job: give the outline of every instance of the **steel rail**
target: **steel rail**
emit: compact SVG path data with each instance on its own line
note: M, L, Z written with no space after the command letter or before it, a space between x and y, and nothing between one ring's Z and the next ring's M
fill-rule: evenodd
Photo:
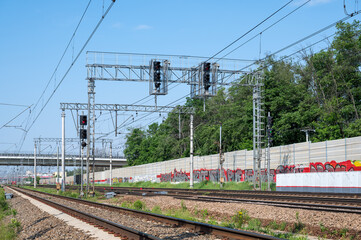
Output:
M204 189L187 189L165 188L151 188L129 187L115 187L95 186L96 190L100 192L106 192L113 191L119 194L129 193L133 194L137 191L140 195L144 193L148 195L151 194L157 195L156 192L167 192L167 195L170 196L170 194L181 194L197 196L198 195L209 195L221 197L256 198L265 198L269 199L286 200L305 201L332 202L336 202L340 204L356 204L361 205L361 194L357 193L326 193L304 192L295 192L261 191L257 191L243 190L239 191L235 190L226 190ZM42 187L54 188L54 185L39 185ZM78 189L78 186L69 186L70 189Z
M129 188L123 187L107 187L97 186L98 191L110 191L108 190L117 191L130 191L155 192L166 191L171 192L184 193L196 195L209 194L220 196L240 196L265 197L274 196L278 199L284 197L292 197L297 198L301 200L306 200L311 196L313 201L317 197L321 200L327 201L342 200L348 201L347 199L353 200L357 199L361 202L361 194L355 193L326 193L304 192L290 192L268 191L257 191L243 190L239 191L235 190L224 190L202 189L180 189L154 188L141 188L143 189L133 187Z
M12 189L20 192L24 194L41 202L59 210L65 213L81 220L92 224L102 229L106 229L108 231L112 233L116 236L120 236L124 237L128 239L135 239L144 240L149 239L156 240L160 240L160 238L139 231L132 228L127 227L123 225L115 223L99 217L86 213L80 211L54 202L29 193L18 188L10 187Z
M163 193L157 194L157 192L143 193L132 190L132 192L127 191L126 194L146 196L158 196L160 195L172 197L179 199L188 200L210 202L217 202L234 203L241 202L246 203L263 204L271 206L305 209L308 210L318 210L332 212L348 213L352 213L361 214L361 207L353 206L338 205L322 204L308 203L304 203L304 201L315 202L325 202L334 201L338 203L342 203L346 204L355 203L361 205L361 200L349 198L345 199L327 198L322 198L318 199L313 197L278 196L258 195L236 195L237 197L226 195L219 195L212 193L212 197L208 196L200 195L187 195L168 193L165 194L166 190L163 188ZM260 200L261 198L265 199L269 199L284 200L282 201L274 201ZM293 202L285 202L288 201L293 201L298 199L299 203ZM118 190L112 189L116 192ZM123 192L117 192L120 193L125 193Z
M177 199L196 201L212 202L235 203L249 203L266 205L270 206L283 207L310 210L324 211L331 212L344 213L361 214L361 207L348 206L332 205L315 204L309 203L299 203L289 202L269 201L261 200L243 199L225 198L205 197L201 196L197 197L183 196L172 196Z
M323 195L330 197L334 196L335 197L339 197L341 196L353 198L361 198L361 193L338 193L316 192L307 192L285 191L265 191L243 190L234 190L212 189L194 189L172 188L152 188L130 187L121 187L101 186L95 186L96 188L101 189L110 190L108 189L115 190L123 190L121 189L127 190L158 191L184 191L189 192L200 193L204 192L207 193L211 192L232 194L247 193L259 194L276 195L308 195L313 196L318 195L322 196ZM56 185L47 184L39 185L41 187L47 187L52 188ZM78 186L74 185L72 186L76 188Z
M232 198L262 199L266 199L270 200L274 199L279 200L289 201L291 200L301 202L309 201L321 203L327 203L334 202L340 205L341 204L348 204L361 205L361 194L353 193L324 193L302 192L284 192L250 191L248 190L244 191L229 190L195 189L178 189L156 188L115 187L95 186L96 190L100 192L106 192L113 191L118 194L122 194L126 193L134 195L137 193L140 195L156 195L160 192L167 192L167 196L185 195L198 196L210 195L220 197ZM54 185L43 185L42 187L54 188ZM78 186L69 186L70 189L78 189Z
M228 239L250 239L248 240L257 239L280 239L278 238L267 235L251 232L241 230L237 230L224 227L182 219L163 215L140 211L138 210L124 208L85 200L46 193L29 189L26 190L54 197L56 197L83 204L95 207L123 213L129 214L147 219L169 224L175 227L184 227L205 234L210 234L227 238Z

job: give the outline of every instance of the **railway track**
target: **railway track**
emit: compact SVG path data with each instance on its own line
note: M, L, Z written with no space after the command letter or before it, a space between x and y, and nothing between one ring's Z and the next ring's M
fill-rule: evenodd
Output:
M266 235L250 232L238 230L202 223L156 214L109 205L73 198L35 191L34 190L14 188L17 191L35 198L62 211L66 211L68 214L76 216L80 219L84 219L98 226L116 234L119 236L126 236L130 239L162 239L154 234L150 234L124 226L107 219L100 218L75 208L80 208L81 205L86 205L85 209L89 209L93 208L100 209L103 211L111 211L111 215L129 215L135 218L145 218L151 221L154 221L159 223L168 225L168 227L172 227L172 231L177 228L182 228L190 230L194 232L195 236L204 236L204 239L213 239L209 236L215 236L227 239L279 239L274 237ZM71 204L74 208L63 206ZM179 239L179 237L175 238L166 238L169 239ZM63 201L71 201L70 204ZM42 195L42 198L36 195ZM130 229L132 233L128 233ZM120 227L123 230L119 230ZM148 225L150 224L148 220Z
M229 195L236 196L243 195L262 196L260 197L269 196L278 196L276 197L289 196L299 197L301 196L305 197L322 198L329 198L330 200L349 199L359 199L361 202L361 194L355 193L335 193L309 192L305 192L267 191L238 190L228 190L206 189L190 189L168 188L152 188L130 187L119 187L99 186L95 186L95 189L100 192L110 191L127 192L125 191L152 192L158 192L165 191L174 193L201 194L214 194L222 196L225 195ZM76 190L80 189L80 186L76 185L68 185L66 188ZM56 186L54 185L38 185L38 187L53 188Z
M325 211L329 212L348 213L361 214L361 207L348 206L336 205L329 205L310 203L298 203L282 201L272 201L260 200L244 199L226 198L222 198L202 196L195 197L189 196L173 196L178 199L197 201L213 202L236 203L243 203L258 204L271 206L282 207L301 209L310 210Z
M129 194L147 196L154 196L163 195L173 197L178 199L198 201L213 202L238 203L242 203L259 204L280 207L295 208L299 209L323 211L345 213L352 213L361 214L361 199L357 197L352 199L352 196L344 197L341 196L337 198L338 194L332 197L322 194L321 197L316 194L313 196L301 196L282 194L278 195L274 193L268 194L262 194L258 193L254 194L250 194L249 191L241 194L234 193L228 194L229 193L224 194L219 192L212 192L210 193L202 191L202 196L197 192L189 192L177 189L175 189L168 193L164 188L161 192L151 189L136 189L128 190L113 188L113 191L119 194ZM106 187L103 191L107 191ZM336 204L329 204L334 203Z
M120 237L128 239L147 239L160 240L160 238L151 235L117 223L112 222L102 218L86 213L73 208L69 207L63 205L38 196L34 194L30 194L26 191L20 190L22 189L10 187L12 189L14 189L41 202L59 210L65 213L81 220L85 222L89 223L114 235Z
M126 194L148 196L164 195L181 198L190 198L188 199L197 198L198 200L207 199L213 201L237 201L258 203L262 202L282 204L282 202L288 203L292 202L293 203L332 205L339 206L361 207L361 194L315 193L285 192L270 192L264 191L260 192L254 191L217 190L193 189L182 189L146 188L108 187L96 186L95 189L100 192L114 192L118 194ZM67 186L68 189L79 190L79 186ZM54 188L54 185L42 185L42 187Z

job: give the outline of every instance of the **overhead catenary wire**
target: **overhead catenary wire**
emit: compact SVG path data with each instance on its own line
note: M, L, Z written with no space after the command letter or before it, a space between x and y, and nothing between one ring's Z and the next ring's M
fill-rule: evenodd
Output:
M188 95L189 95L189 94L188 93Z
M49 80L48 81L46 86L36 103L34 107L35 108L37 107L40 101L44 95L49 85L56 74L57 71L71 43L72 43L75 36L81 23L82 23L84 17L92 1L93 0L89 0L89 1L78 23L66 47L63 52L63 53L56 66ZM74 50L74 44L73 46L73 52Z
M341 19L307 36L291 44L290 44L283 48L263 58L261 61L263 61L270 57L274 56L285 50L298 44L322 32L336 25L341 22L343 22L359 14L361 11L360 11L353 13L353 14ZM332 34L332 35L322 39L311 45L294 53L282 58L280 61L283 60L300 52L303 50L315 45L336 34ZM174 104L179 101L190 95L190 93L168 104L167 106ZM243 68L239 69L241 71L250 67L256 64L257 63L252 63ZM262 70L263 69L267 67L268 66L263 66Z
M28 132L34 124L40 115L47 105L54 95L57 90L60 86L70 71L89 42L99 27L102 22L109 12L113 6L115 2L115 0L112 0L111 4L109 6L105 12L101 17L94 29L86 41L83 46L78 53L75 58L70 65L58 84L49 97L43 106L40 110L40 111L30 125L26 130L26 133L20 146L19 151L20 151L22 147L25 140L26 136Z
M30 107L27 105L14 104L8 103L0 103L0 105L14 106L19 107Z
M255 35L251 38L237 47L221 57L216 59L215 63L216 63L223 59L249 42L276 25L283 20L289 16L294 13L301 8L311 1L312 0L308 0L306 1L295 9L284 16L278 20L277 21ZM289 4L291 2L289 2L287 3L271 15L273 15L279 11ZM179 83L169 88L169 91L180 85L182 83ZM137 103L150 97L151 96L147 96L136 102ZM214 56L210 57L205 61L208 61L214 58ZM176 79L180 79L184 77L185 75L181 76ZM151 101L151 99L150 99L145 102L147 102ZM168 85L172 85L172 83ZM189 95L191 94L187 94L187 96ZM240 40L240 39L241 38L237 39ZM226 49L225 47L224 50Z
M30 108L32 107L30 106L27 107L27 108L22 111L6 123L2 126L0 128L1 129L5 127L6 125L10 123L18 117L23 113Z
M350 17L347 17L343 19L324 28L306 37L301 39L302 40L297 41L294 43L287 46L264 58L263 60L271 56L273 56L297 44L310 38L311 37L316 35L323 31L321 31L321 30L325 30L333 26L339 22L347 20ZM279 61L283 60L298 53L319 43L333 36L334 34L327 36L327 37L316 42L289 55L282 57ZM130 123L125 124L121 127L125 127L128 126L149 116L154 113L150 113L146 114L142 117L138 118L134 121ZM181 100L185 100L183 99L191 94L188 94L166 105L167 106L169 106L178 102ZM107 133L107 135L108 135L115 131L110 131L112 132ZM251 66L250 64L247 68ZM264 68L266 67L268 66L264 66Z
M243 34L225 47L220 50L216 53L209 57L204 61L206 62L214 58L222 52L224 51L246 36L261 25L271 18L287 6L292 2L295 0L291 0L285 4L281 7L275 11L267 17L257 24L245 33ZM134 104L138 103L152 96L147 96L133 103ZM178 83L170 89L168 90L170 90L180 85L180 83ZM182 78L186 75L184 74L177 79L180 79ZM300 7L296 8L299 9ZM197 69L199 67L198 65Z
M214 58L220 53L224 51L234 44L247 35L255 29L261 25L276 14L283 9L292 2L294 1L292 0L285 4L280 8L276 11L274 12L262 21L248 31L228 45L222 49L212 56L207 59L206 61L208 61L213 58ZM303 6L304 5L302 5L295 10L288 14L280 20L278 21L270 27L272 27L273 26ZM138 103L152 96L147 96L133 103L134 104ZM179 85L179 84L177 85L172 87L170 90L174 88ZM152 113L145 115L144 117L148 116ZM138 118L137 121L138 121L143 118ZM182 76L178 78L181 78L185 76ZM147 102L151 100L151 99L147 101ZM111 133L110 131L109 135ZM112 132L114 132L113 130ZM103 135L102 137L104 137Z
M312 33L307 36L288 45L265 57L260 61L262 61L266 60L266 59L274 56L285 50L290 48L298 44L315 36L335 26L339 23L343 22L359 14L361 11L357 11L359 12L355 12L351 17L351 15L346 17L331 24L317 31ZM255 64L251 64L249 65L244 67L239 70L242 70L249 68Z
M283 20L289 16L294 13L301 8L311 1L312 0L308 0L303 3L303 4L299 6L295 9L281 18L277 21L266 28L248 40L232 50L220 58L222 59L226 57L237 50L241 47L243 46L247 43L259 36L276 25Z
M276 14L287 6L292 2L295 0L291 0L285 4L280 8L276 11L274 12L259 23L253 27L248 31L229 44L225 47L219 51L215 54L210 57L207 61L214 58L216 56L233 45L247 35L255 29L271 18Z

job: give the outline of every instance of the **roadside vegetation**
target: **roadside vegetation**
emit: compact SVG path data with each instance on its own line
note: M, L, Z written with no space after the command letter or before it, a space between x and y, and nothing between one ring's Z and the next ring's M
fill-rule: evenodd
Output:
M201 222L214 225L236 229L244 230L249 231L253 231L277 237L287 239L296 239L298 240L307 239L306 235L294 234L300 231L294 232L290 228L291 232L286 231L287 223L285 222L278 224L276 222L272 222L269 224L264 226L260 219L248 217L247 211L243 210L237 211L234 216L230 219L224 219L223 221L219 221L209 214L207 209L203 209L192 211L189 210L182 200L181 205L179 208L162 211L161 207L157 205L152 208L154 209L148 209L145 203L139 200L135 200L137 201L131 202L126 201L121 204L121 207L145 211L174 217L194 221Z
M11 209L7 201L5 196L5 192L3 188L0 188L0 239L9 240L16 239L17 234L21 229L21 225L19 221L15 218L17 212L15 209Z
M35 190L41 192L53 194L67 197L78 198L80 197L80 194L78 190L72 190L60 191L62 190L57 191L55 188L55 186L54 184L54 188L46 188L40 187L35 189L34 187L30 186L20 186L25 189ZM82 199L92 201L96 201L99 199L103 199L104 197L105 196L101 193L96 191L94 195L95 196L83 196Z
M175 217L188 220L194 221L236 229L248 231L252 231L284 239L299 240L308 239L309 231L307 227L299 218L299 213L296 211L295 222L293 223L288 223L284 221L281 222L277 221L269 221L265 222L260 219L250 217L245 209L236 210L234 215L229 219L218 220L209 213L207 209L196 209L192 211L187 208L186 204L182 201L180 206L174 209L162 210L160 206L156 205L151 209L148 208L145 203L140 200L137 200L133 202L125 201L121 203L121 207L139 210L153 213ZM349 232L348 229L336 230L331 230L327 228L320 222L320 228L316 234L319 239L354 239L358 235Z

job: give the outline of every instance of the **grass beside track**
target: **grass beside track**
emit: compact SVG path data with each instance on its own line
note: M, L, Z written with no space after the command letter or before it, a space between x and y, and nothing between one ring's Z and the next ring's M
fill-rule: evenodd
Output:
M6 202L5 192L3 188L0 188L0 239L9 240L16 239L17 233L21 230L21 226L20 222L17 221L15 217L17 213L16 209L11 209L7 201ZM11 216L11 214L13 218L6 218L7 216Z
M67 197L78 198L80 197L79 191L77 190L68 190L64 191L64 192L60 190L58 191L54 188L35 188L31 186L22 186L22 188L26 189L35 190L41 192L53 194ZM104 199L104 197L102 193L96 191L94 196L82 197L82 199L90 201L97 201L100 197L100 199Z

